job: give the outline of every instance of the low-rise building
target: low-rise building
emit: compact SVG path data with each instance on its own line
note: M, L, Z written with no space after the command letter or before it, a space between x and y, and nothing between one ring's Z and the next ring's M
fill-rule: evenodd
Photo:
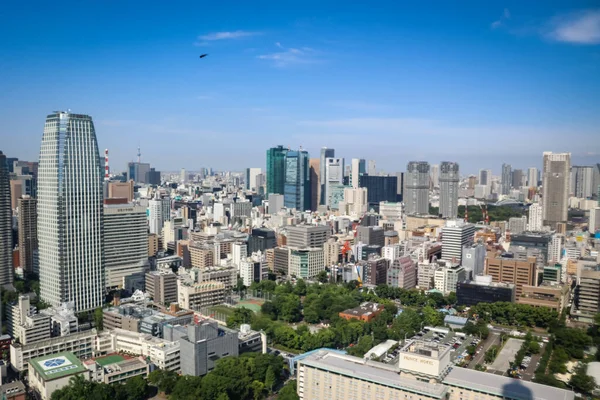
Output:
M0 386L0 397L4 400L27 400L27 391L24 384L20 381L15 381L13 382L7 383Z
M525 304L538 307L548 307L555 310L560 313L566 306L569 300L569 289L568 285L555 284L547 283L543 283L541 286L523 285L521 297L517 298L517 303L521 304Z
M457 283L457 288L456 292L458 305L471 306L484 302L486 303L493 302L515 302L515 284L492 282L492 276L475 276L475 280L467 280Z
M149 365L144 357L131 358L116 354L106 356L88 360L83 363L85 368L90 372L90 379L94 381L106 384L110 384L123 383L127 380L136 376L147 377L149 370Z
M200 283L187 283L180 280L178 283L178 303L181 308L191 310L197 310L203 307L220 304L224 302L226 290L225 283L211 281Z
M32 388L39 392L42 400L49 400L55 391L69 385L70 379L76 376L81 376L86 380L90 380L90 372L83 365L76 355L70 352L62 352L60 353L31 359L29 363L29 383Z
M382 312L383 312L384 308L383 306L377 303L369 302L363 302L360 306L340 312L339 316L347 320L356 319L364 321L369 322Z
M21 295L16 304L7 307L8 315L8 332L14 339L25 345L48 339L51 337L51 316L46 314L38 313L36 309L30 305L30 300L28 295Z

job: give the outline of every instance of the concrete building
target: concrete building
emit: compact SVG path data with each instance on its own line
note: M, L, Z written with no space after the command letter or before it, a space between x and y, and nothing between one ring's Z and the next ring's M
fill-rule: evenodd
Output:
M479 185L485 185L491 187L492 177L492 171L488 169L483 169L479 171L479 177L478 181Z
M269 194L268 200L269 210L269 214L273 215L277 214L280 210L284 208L284 196L280 194Z
M320 164L319 162L320 169L320 173L319 175L321 179L320 186L320 194L319 205L326 205L325 189L326 165L326 158L331 158L335 157L335 149L323 147L320 153Z
M589 232L593 234L594 233L600 229L600 207L595 207L590 209L589 214L590 212L588 227Z
M29 196L25 196L22 198L18 199L18 206L19 210L18 217L19 243L19 263L21 268L27 273L39 273L38 245L37 222L37 201Z
M488 253L486 260L486 275L491 275L493 282L511 283L515 285L515 294L516 298L520 297L522 293L524 285L536 285L536 259L533 257L528 257L526 261L520 261L513 258L502 257L492 253Z
M578 277L578 285L576 291L576 295L574 303L575 307L575 318L584 321L593 321L595 316L600 310L600 271L592 270L582 270Z
M441 163L439 182L440 192L439 214L444 218L448 218L452 219L457 218L458 212L458 196L460 175L459 172L459 167L458 163L445 161Z
M569 287L566 285L544 283L539 286L524 285L522 288L522 295L517 299L517 303L530 305L536 307L547 307L556 311L559 313L566 307L569 300Z
M321 271L325 270L325 262L322 248L304 248L300 249L291 247L289 253L289 264L288 275L300 278L307 279L316 277ZM277 267L277 258L276 260L276 269Z
M470 275L471 279L475 279L476 276L483 275L485 268L486 250L486 246L482 243L477 243L471 245L463 246L462 257L462 266L464 266L466 271Z
M366 165L364 159L352 159L351 163L351 167L350 182L353 189L358 189L360 186L359 181L361 174L366 174Z
M0 285L11 285L13 281L12 244L12 215L11 194L11 189L9 179L8 167L5 155L0 150Z
M571 157L571 153L560 153L544 152L543 157L543 215L544 225L550 226L554 230L558 223L567 223L568 201L570 189L570 177Z
M245 185L246 190L257 191L258 191L257 179L261 173L262 172L261 168L246 168Z
M124 204L104 205L104 238L105 260L106 286L109 289L123 288L125 277L138 273L144 273L146 269L145 265L148 260L146 208L138 205L124 203Z
M502 166L501 179L501 194L504 195L508 195L512 186L511 184L512 182L512 172L511 165L509 164L504 164L503 162Z
M522 233L527 230L527 218L528 217L525 216L521 217L510 217L508 223L508 228L511 233L515 233L518 234Z
M404 198L405 210L408 215L420 214L424 215L429 214L429 174L430 170L429 163L425 162L413 162L408 163L405 175L405 181Z
M467 277L467 273L464 267L460 266L454 266L450 267L446 266L447 267L441 267L436 270L434 274L434 285L435 289L441 292L446 295L452 292L456 292L457 288L457 283L464 281Z
M311 210L317 210L319 205L321 194L321 186L320 163L320 159L316 158L309 159L309 165L311 188Z
M27 390L24 384L20 381L16 381L12 382L6 383L0 386L0 395L2 399L9 400L27 400Z
M436 263L423 262L425 263L418 263L417 272L417 282L419 289L424 290L428 290L434 288L434 283L435 273L440 266Z
M390 266L387 272L387 286L397 287L405 289L412 289L416 287L417 283L417 269L415 263L409 255L405 256L399 257L390 262Z
M362 188L344 188L343 201L339 203L338 207L339 207L340 214L344 215L361 216L367 212L368 204L368 191L366 188Z
M64 387L69 385L71 379L76 376L82 376L84 380L90 380L90 372L73 353L67 352L59 353L32 359L29 363L28 373L30 386L39 393L42 400L49 400L54 392Z
M528 224L527 229L528 231L537 232L542 231L543 227L543 207L538 203L534 203L529 207L528 214L529 218L528 219Z
M8 332L14 339L18 339L21 344L26 345L42 341L51 338L51 316L46 314L38 313L36 309L30 306L30 301L29 296L21 295L16 304L7 307L8 318Z
M430 170L430 176L431 188L439 188L440 186L440 165L436 164L432 164Z
M384 230L382 227L376 226L358 226L357 231L356 242L361 242L367 245L374 245L383 247L385 245Z
M178 301L178 280L177 275L171 272L156 271L152 271L145 274L145 281L146 291L151 298L158 304L169 304Z
M126 202L129 203L133 202L134 198L134 180L130 180L126 182L108 182L107 187L108 185L108 198L113 199L118 198L122 199L126 199Z
M178 303L181 308L191 310L197 310L206 307L223 303L226 291L225 284L221 282L210 281L201 283L189 283L178 279Z
M275 247L273 257L274 271L275 273L286 276L291 275L289 271L290 271L290 256L291 250L287 247Z
M457 305L472 306L480 303L505 302L515 302L515 285L510 283L503 283L493 282L491 276L475 276L474 280L467 280L458 282L456 287Z
M163 208L163 202L160 198L157 192L157 196L149 201L148 212L149 230L151 234L161 235L164 223L165 222Z
M216 250L214 245L206 244L200 244L193 242L189 247L190 257L192 266L198 268L204 268L216 265L215 260L216 259L215 250Z
M387 259L391 262L392 262L398 258L399 258L402 252L403 248L398 244L390 244L392 245L387 245L382 248L382 257Z
M369 257L363 266L363 275L362 280L365 285L371 285L376 286L384 284L387 284L388 279L387 274L390 261L384 258L379 257L375 256L376 257Z
M287 245L291 247L302 248L320 248L329 239L331 232L331 228L327 226L296 225L298 226L289 226L287 229Z
M325 159L325 175L322 179L325 192L324 195L325 201L325 205L332 207L332 185L343 185L344 169L344 158L329 158L329 157Z
M571 175L570 179L571 183L571 189L570 193L574 195L575 197L583 199L591 198L594 191L593 189L594 183L594 168L591 166L573 166L571 169Z
M539 180L538 179L538 172L537 168L533 167L529 167L531 168L528 168L527 183L529 187L537 188Z
M442 230L442 259L460 264L462 261L462 253L463 247L473 243L475 231L475 226L460 220L448 220Z
M340 245L334 238L330 238L327 242L325 242L323 246L324 260L325 267L329 267L333 265L338 264L340 257L341 252L340 251Z
M364 302L357 307L350 309L345 310L339 313L340 318L343 318L347 320L354 320L352 319L360 320L365 322L369 322L373 320L376 316L380 314L384 311L384 307L378 303L368 302Z
M391 202L383 201L385 202L380 202L379 207L379 213L382 217L382 219L390 221L400 221L403 216L403 212L404 208L403 203L397 202Z

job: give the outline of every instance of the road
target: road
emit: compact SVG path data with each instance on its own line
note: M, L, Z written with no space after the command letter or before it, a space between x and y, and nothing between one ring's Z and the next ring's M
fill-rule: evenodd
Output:
M522 376L523 380L530 381L532 380L535 374L535 371L543 353L545 347L545 343L541 343L540 351L538 354L532 355L531 360L531 361L528 367L522 374Z
M484 359L486 351L494 344L499 344L500 338L500 334L496 332L492 331L489 336L484 342L479 351L479 354L476 354L471 361L467 367L471 369L475 369L476 364L484 364Z

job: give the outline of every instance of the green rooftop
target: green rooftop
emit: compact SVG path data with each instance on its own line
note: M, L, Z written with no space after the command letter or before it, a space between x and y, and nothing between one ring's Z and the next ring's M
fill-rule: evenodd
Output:
M96 363L97 363L103 367L107 366L108 365L118 363L122 361L126 360L126 358L120 355L116 354L112 354L107 356L101 357L95 359Z
M87 371L79 359L72 352L64 352L37 358L30 360L29 363L42 378L46 381L57 379Z

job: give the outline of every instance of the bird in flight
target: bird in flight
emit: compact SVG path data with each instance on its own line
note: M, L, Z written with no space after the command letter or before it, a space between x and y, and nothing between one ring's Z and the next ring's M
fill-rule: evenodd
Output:
M207 56L209 54L203 54L199 56L199 58L203 58Z

